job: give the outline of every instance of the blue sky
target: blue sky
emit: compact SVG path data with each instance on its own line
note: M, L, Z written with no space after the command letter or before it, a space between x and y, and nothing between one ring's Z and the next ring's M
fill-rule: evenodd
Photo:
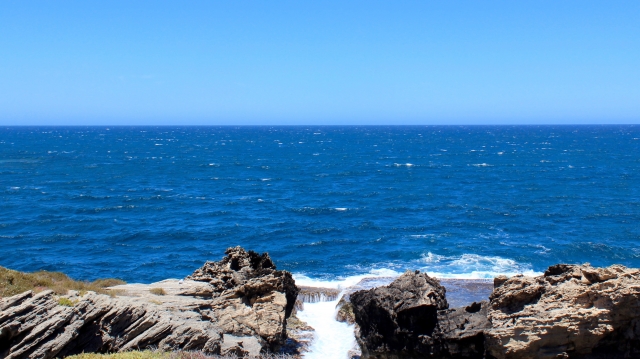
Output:
M640 1L370 1L67 1L4 0L0 5L0 125L213 125L228 124L457 124L640 123Z

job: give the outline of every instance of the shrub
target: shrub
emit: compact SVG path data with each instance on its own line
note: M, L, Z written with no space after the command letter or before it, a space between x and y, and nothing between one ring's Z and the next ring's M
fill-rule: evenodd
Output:
M155 295L161 295L159 296L166 295L166 294L165 290L162 288L152 288L148 291L151 293Z
M58 304L62 306L73 307L77 302L65 297L62 297L58 299Z

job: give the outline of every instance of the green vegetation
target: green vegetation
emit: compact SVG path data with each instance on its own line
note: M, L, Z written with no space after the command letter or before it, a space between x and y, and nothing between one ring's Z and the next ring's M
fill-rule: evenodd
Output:
M155 295L159 295L161 296L166 294L165 290L162 288L151 288L149 291L150 293Z
M58 299L58 304L63 306L74 307L77 302L65 297L62 297Z
M0 267L0 297L7 297L22 293L29 290L33 290L38 292L49 289L60 295L65 295L70 290L77 290L82 294L88 291L92 291L103 294L115 295L115 292L104 289L107 287L120 284L125 284L125 282L117 279L102 279L91 282L73 280L66 275L60 272L55 272L41 271L30 273L19 272L2 267Z

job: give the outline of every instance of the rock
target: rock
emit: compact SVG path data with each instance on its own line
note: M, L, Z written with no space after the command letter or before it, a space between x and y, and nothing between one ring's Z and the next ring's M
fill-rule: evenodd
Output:
M356 324L353 306L348 297L345 295L341 297L336 306L337 311L336 316L336 320L340 322L345 322L349 324Z
M508 277L504 275L500 275L494 278L494 288L498 288L508 280Z
M64 301L54 295L52 291L45 291L37 294L28 292L2 300L0 306L0 357L9 359L26 358L50 358L63 357L84 352L111 352L145 348L199 350L213 354L218 354L223 340L222 334L215 324L203 319L195 312L175 312L163 310L156 306L145 305L138 301L125 297L114 298L89 292L83 296L74 293ZM71 303L71 307L59 303Z
M65 296L55 296L51 290L39 293L27 292L0 300L0 358L56 358L84 352L112 352L136 349L187 350L199 350L211 354L255 356L265 352L276 351L286 342L286 320L291 314L298 292L290 273L277 270L267 254L259 254L236 247L227 250L227 255L221 262L208 262L186 280L167 280L151 284L128 284L110 288L116 297L89 292L83 295L79 292L71 291Z
M237 336L254 336L260 339L262 345L266 345L270 351L277 351L286 341L286 321L292 313L299 290L289 272L276 270L275 266L267 253L261 254L251 251L246 251L240 247L227 249L225 258L219 262L208 262L186 279L189 280L208 283L211 297L210 308L201 310L201 313L215 323L223 332Z
M491 296L488 317L491 323L491 329L486 331L486 345L488 354L498 359L515 358L636 358L640 356L640 271L617 265L606 268L595 268L588 265L559 265L552 266L541 276L533 278L520 276L510 278L496 288Z
M487 313L489 305L488 301L484 301L477 303L475 302L467 306L453 309L443 310L438 313L438 325L442 334L441 338L446 358L468 358L481 359L485 357L485 331L490 329L490 323L487 318Z
M294 356L296 359L303 353L309 351L309 347L314 339L314 333L315 329L310 326L305 322L299 319L296 315L293 315L287 319L287 340L280 352Z
M362 350L363 358L373 357L378 358L417 358L436 357L444 352L441 339L442 335L438 323L438 311L449 308L445 296L445 290L436 279L430 277L425 273L408 271L386 286L356 292L350 295L356 322L360 329L356 334L356 338Z
M508 278L502 276L495 279L493 292L489 300L454 309L442 309L442 303L448 303L435 280L416 273L407 272L388 286L354 293L351 297L356 322L360 328L356 335L364 358L449 358L526 359L575 358L579 359L618 358L640 358L640 271L617 265L606 268L595 268L588 265L558 265L550 266L543 276L533 278L519 275ZM431 296L430 304L420 304L420 297ZM411 318L403 319L408 308ZM434 318L434 307L439 309Z

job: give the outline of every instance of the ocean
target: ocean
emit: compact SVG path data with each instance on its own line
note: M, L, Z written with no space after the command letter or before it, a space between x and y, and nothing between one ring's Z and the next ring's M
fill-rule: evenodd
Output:
M271 255L278 268L293 272L300 283L352 282L364 276L392 276L407 269L419 269L444 278L491 278L497 274L538 274L554 263L590 263L598 267L616 263L640 268L640 126L304 126L264 127L0 127L0 266L23 271L48 270L61 271L79 280L112 277L140 283L187 276L208 260L219 260L227 247L238 245Z

